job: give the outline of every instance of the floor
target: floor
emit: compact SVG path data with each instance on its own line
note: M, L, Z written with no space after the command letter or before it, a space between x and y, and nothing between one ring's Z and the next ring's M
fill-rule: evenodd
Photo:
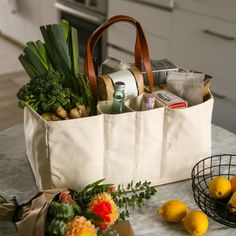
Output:
M22 51L22 49L7 41L7 40L0 37L0 112L0 131L1 131L15 124L23 122L23 111L17 105L18 101L16 95L21 86L27 82L28 78L21 65L18 60L18 57Z

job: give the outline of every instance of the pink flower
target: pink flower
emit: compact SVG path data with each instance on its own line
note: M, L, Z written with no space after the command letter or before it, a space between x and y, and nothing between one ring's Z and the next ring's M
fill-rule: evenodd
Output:
M69 191L64 191L63 193L62 191L59 197L59 201L62 203L72 204L73 202L73 200L71 196Z

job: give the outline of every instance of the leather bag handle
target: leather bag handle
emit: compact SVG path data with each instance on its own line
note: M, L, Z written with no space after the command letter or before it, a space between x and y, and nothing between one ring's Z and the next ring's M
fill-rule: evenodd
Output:
M105 30L112 25L118 22L126 22L131 24L135 26L137 34L136 36L135 51L135 66L141 70L142 63L142 59L144 66L147 73L147 77L149 82L150 90L151 91L154 83L151 65L147 41L140 23L133 18L128 16L122 15L118 15L111 18L105 22L101 25L92 33L87 42L86 51L86 55L84 63L84 75L87 75L89 80L92 93L95 99L98 100L99 98L99 94L98 90L96 76L92 56L95 46L97 42L100 38Z

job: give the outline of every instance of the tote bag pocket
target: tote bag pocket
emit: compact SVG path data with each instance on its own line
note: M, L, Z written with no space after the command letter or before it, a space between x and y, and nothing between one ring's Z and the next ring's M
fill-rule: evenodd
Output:
M213 106L213 97L211 96L208 100L198 105L187 108L181 109L170 109L166 108L164 127L164 133L162 172L162 178L172 180L170 179L179 180L189 178L191 169L194 165L198 161L203 158L211 155L211 121Z
M104 136L105 140L104 147L104 163L105 169L104 176L106 176L106 180L115 184L123 183L127 183L133 180L135 172L136 144L136 121L135 123L136 115L134 112L130 112L117 115L104 115Z
M164 112L165 112L164 107L160 108L156 99L154 109L149 110L145 111L141 111L141 105L144 93L134 98L127 100L125 103L126 106L135 111L136 115L136 147L135 170L135 180L150 180L153 184L158 182L157 180L160 178L161 174L162 145L163 143L163 134Z
M31 165L36 180L37 186L41 189L58 188L67 186L68 187L77 190L94 181L104 178L103 153L104 155L104 119L103 115L77 119L61 121L45 121L29 107L25 107L24 118L24 126L26 141L27 156Z

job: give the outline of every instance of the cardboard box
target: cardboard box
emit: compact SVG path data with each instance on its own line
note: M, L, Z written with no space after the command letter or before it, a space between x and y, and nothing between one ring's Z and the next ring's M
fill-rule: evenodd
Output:
M119 236L135 236L132 229L130 224L129 221L121 221L112 226L112 228L118 231L119 232Z

